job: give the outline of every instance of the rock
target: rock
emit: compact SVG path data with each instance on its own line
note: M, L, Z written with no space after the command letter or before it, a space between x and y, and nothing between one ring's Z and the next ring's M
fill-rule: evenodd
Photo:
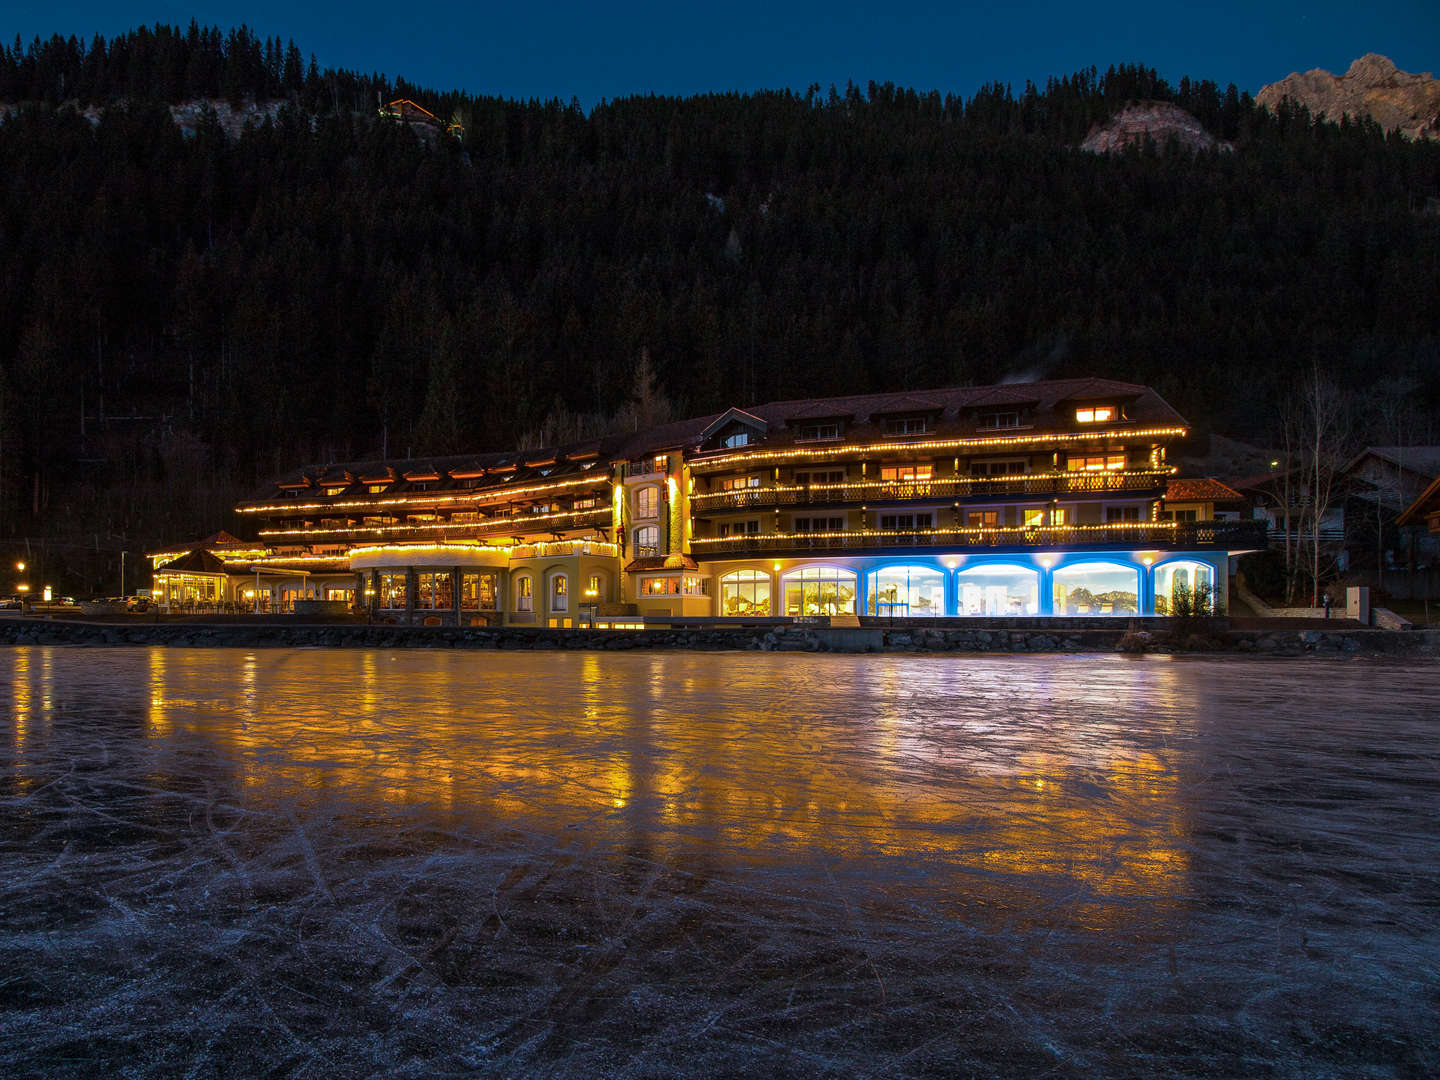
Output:
M1412 74L1398 70L1394 63L1382 55L1369 53L1353 62L1345 74L1338 77L1325 70L1316 68L1304 73L1294 73L1261 89L1256 98L1257 103L1274 110L1287 98L1294 104L1305 106L1313 116L1325 115L1328 119L1337 120L1343 115L1372 118L1385 131L1397 130L1414 139L1440 138L1440 83L1430 73Z
M1120 153L1131 146L1143 146L1147 140L1162 148L1172 139L1191 153L1214 150L1232 151L1232 144L1218 140L1208 133L1195 117L1174 104L1156 101L1144 101L1128 105L1102 125L1093 126L1081 144L1081 149L1096 153Z

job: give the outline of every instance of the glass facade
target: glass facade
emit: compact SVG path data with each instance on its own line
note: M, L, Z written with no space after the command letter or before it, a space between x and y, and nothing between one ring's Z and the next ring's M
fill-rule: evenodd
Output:
M957 601L958 613L963 616L1021 616L1039 614L1039 573L1032 568L1011 564L991 564L971 567L957 573Z
M809 567L788 573L782 581L786 615L799 616L856 614L855 602L857 575L853 571L832 567Z
M1058 615L1135 615L1139 609L1139 568L1104 561L1066 565L1053 572L1053 614Z
M873 615L908 617L942 616L946 614L944 576L940 571L918 566L896 566L875 571L870 575L868 585L868 612Z
M750 570L740 570L723 575L720 579L720 596L719 613L726 616L769 616L771 612L771 580L768 573Z

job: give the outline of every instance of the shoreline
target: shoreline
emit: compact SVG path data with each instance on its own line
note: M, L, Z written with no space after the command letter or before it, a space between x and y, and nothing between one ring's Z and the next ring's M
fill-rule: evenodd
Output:
M1251 655L1295 655L1440 656L1440 630L1399 631L1359 627L1315 628L1160 628L1151 624L1141 631L1125 625L1108 628L1065 626L943 626L827 627L803 625L756 627L701 627L631 630L555 629L524 627L426 627L317 623L111 623L42 619L13 618L0 621L0 646L67 645L87 647L158 646L181 648L339 648L594 651L643 650L832 652L845 653L1195 653Z

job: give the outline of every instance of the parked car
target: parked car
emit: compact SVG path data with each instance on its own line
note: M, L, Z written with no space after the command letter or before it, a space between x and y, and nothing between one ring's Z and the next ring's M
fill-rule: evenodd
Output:
M151 606L151 600L149 597L137 596L132 595L126 601L126 610L130 612L143 613L149 610Z
M0 610L22 610L24 605L23 599L19 595L0 596Z

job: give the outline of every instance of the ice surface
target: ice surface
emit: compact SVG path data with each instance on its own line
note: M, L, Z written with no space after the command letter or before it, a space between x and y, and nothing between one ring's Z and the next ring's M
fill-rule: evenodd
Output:
M0 653L0 1073L3 1077L862 1076L1412 1076L1440 1074L1440 668L1431 663L1142 657L413 652L14 648Z

